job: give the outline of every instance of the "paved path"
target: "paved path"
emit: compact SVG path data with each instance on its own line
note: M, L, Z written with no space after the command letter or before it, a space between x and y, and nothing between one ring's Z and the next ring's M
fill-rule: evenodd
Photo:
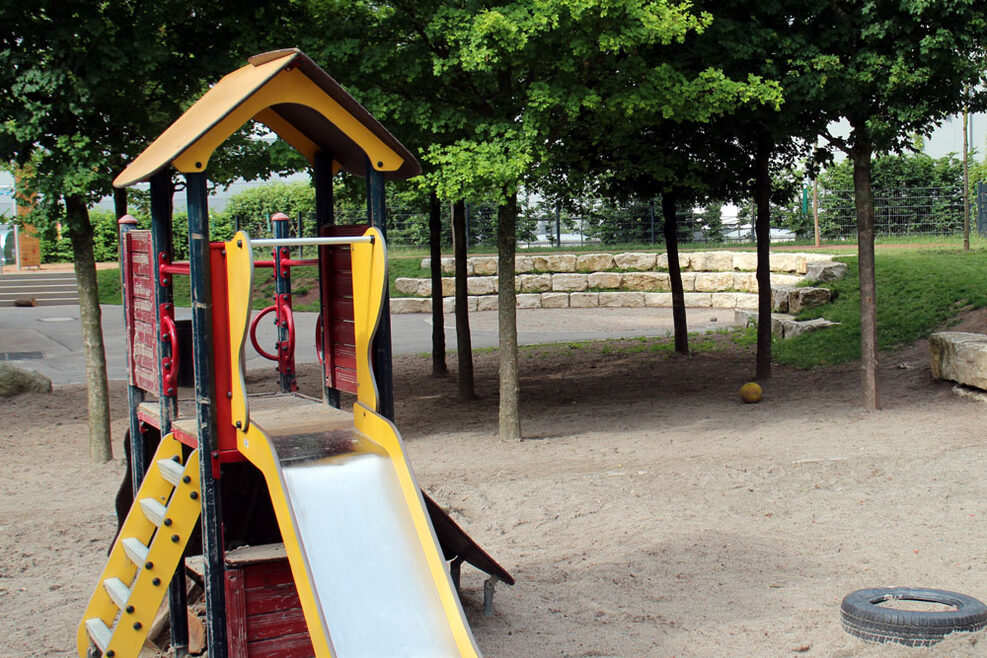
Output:
M18 366L39 371L58 385L85 382L78 306L51 306L30 308L5 308L0 311L0 360L7 360ZM663 336L672 334L671 309L518 309L519 343L523 345L642 336ZM426 314L392 314L392 345L396 354L429 353L431 349L431 316ZM109 378L121 380L127 377L122 307L103 305L102 310ZM497 311L483 311L470 314L472 343L474 348L496 347L497 343ZM298 332L296 362L301 363L316 363L314 344L315 313L296 313L296 324ZM690 331L702 331L734 325L733 310L689 309L688 317ZM456 349L454 315L445 315L447 349ZM259 339L273 350L274 327L264 321L258 329ZM272 363L262 358L248 347L247 369L272 367ZM178 319L191 317L189 309L178 309Z

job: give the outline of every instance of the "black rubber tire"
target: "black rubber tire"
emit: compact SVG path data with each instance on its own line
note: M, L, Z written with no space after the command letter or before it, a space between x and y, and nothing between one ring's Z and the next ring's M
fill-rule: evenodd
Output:
M844 630L852 635L869 642L880 643L896 643L912 647L932 646L953 632L971 632L983 629L987 624L987 607L981 601L966 595L943 590L898 587L894 588L874 588L854 591L844 598L841 605L841 617ZM957 609L944 611L907 611L881 606L877 604L891 600L921 601L946 605Z

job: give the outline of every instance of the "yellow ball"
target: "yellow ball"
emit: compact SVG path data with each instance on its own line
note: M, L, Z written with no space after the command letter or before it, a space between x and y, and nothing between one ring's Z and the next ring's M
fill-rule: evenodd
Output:
M740 390L740 398L746 403L755 403L759 402L762 396L762 388L756 383L750 382L743 385Z

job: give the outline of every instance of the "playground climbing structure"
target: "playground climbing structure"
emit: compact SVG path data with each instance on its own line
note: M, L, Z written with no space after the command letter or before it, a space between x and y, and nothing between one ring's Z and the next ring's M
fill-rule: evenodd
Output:
M201 552L209 656L479 656L458 596L460 564L466 560L487 573L484 607L490 609L494 582L514 580L418 488L394 423L386 267L385 181L409 178L421 172L414 157L326 73L297 49L261 54L217 83L116 178L118 188L147 180L151 188L152 228L138 231L132 218L121 218L121 259L130 379L129 478L118 497L118 513L126 515L78 631L78 655L136 656L165 596L171 609L171 646L181 656L187 644L185 554ZM252 237L242 230L222 241L210 238L205 171L214 150L251 119L263 123L310 161L316 193L316 235L291 234L287 216L272 217L274 238ZM322 399L299 394L294 371L295 334L291 305L290 268L302 265L318 267L321 311L315 345L322 364ZM332 178L338 171L367 178L368 224L342 227L333 221ZM172 261L173 171L184 173L188 212L189 262ZM279 392L249 395L244 369L248 344L278 363ZM255 270L271 269L276 283L274 303L251 320ZM174 276L190 277L191 322L175 318ZM258 319L272 315L278 336L273 353L262 349L255 333ZM291 258L294 247L315 248L316 258ZM192 402L178 397L187 383L195 390ZM356 396L350 411L341 408L345 394Z

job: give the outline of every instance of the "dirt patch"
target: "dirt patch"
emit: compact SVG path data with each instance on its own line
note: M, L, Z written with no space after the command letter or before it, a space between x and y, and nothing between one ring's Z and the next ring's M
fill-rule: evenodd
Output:
M721 349L679 357L652 339L521 349L524 443L497 440L496 353L476 355L477 402L456 402L454 377L430 377L430 358L407 356L395 360L397 419L420 484L518 580L516 587L498 586L493 618L481 617L483 574L463 568L464 606L482 651L491 656L983 656L982 634L955 636L930 650L868 645L842 632L838 603L851 590L884 585L951 589L987 600L987 557L981 531L987 511L982 405L952 395L949 384L931 380L924 346L881 356L882 411L869 413L859 409L859 375L855 366L802 371L777 365L760 404L744 405L737 392L754 370L751 349L720 336ZM95 466L87 462L84 389L66 386L49 395L24 395L0 402L0 606L1 656L73 655L76 625L105 560L114 525L113 496L124 467L117 461ZM117 447L126 427L124 386L113 384L114 442ZM302 372L303 389L315 390L319 377L310 367ZM273 386L269 375L249 377L254 392Z

